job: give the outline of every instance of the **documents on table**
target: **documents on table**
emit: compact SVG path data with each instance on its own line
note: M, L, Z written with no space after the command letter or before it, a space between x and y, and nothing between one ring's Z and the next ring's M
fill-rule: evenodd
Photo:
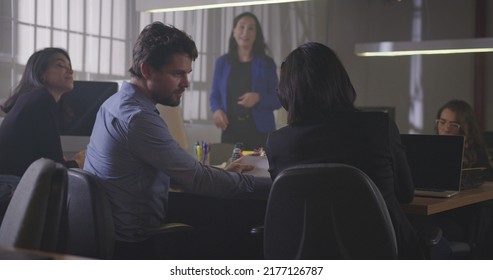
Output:
M247 174L249 174L254 176L263 177L270 177L270 173L268 171L269 166L267 157L265 156L251 155L247 155L240 158L239 161L241 163L256 166L253 170L245 172L242 173Z

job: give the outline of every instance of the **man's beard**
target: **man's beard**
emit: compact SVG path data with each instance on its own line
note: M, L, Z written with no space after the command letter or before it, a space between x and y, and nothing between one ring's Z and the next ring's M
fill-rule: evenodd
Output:
M156 99L156 103L166 106L175 107L180 105L181 101L181 95L180 97L176 96L179 94L182 95L185 90L186 89L181 89L173 92L172 94L164 96L160 96L157 98Z

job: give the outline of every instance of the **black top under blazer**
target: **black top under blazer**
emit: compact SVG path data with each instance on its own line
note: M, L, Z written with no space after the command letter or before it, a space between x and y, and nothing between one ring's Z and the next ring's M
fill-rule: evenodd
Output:
M341 163L351 165L360 169L370 177L379 189L387 205L394 227L397 239L400 259L418 259L422 257L418 239L412 226L400 207L400 203L408 203L412 201L414 193L414 187L404 147L400 140L400 133L394 121L390 119L386 113L374 112L327 112L327 118L319 123L295 126L286 126L270 134L266 146L266 152L269 163L269 171L273 180L283 170L294 165L310 163Z
M76 161L64 161L59 129L59 109L55 100L51 94L44 88L40 88L19 96L13 107L6 115L0 126L0 174L7 174L11 175L22 176L31 163L40 158L47 158L64 165L67 167L78 167Z

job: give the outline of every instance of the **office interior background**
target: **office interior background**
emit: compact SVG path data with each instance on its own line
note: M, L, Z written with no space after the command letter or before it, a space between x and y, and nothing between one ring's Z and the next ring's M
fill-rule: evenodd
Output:
M4 101L20 78L28 57L36 50L50 46L66 48L71 56L75 80L110 81L120 82L129 78L128 70L131 59L131 49L141 29L151 21L163 21L186 31L196 41L199 53L190 76L191 84L183 99L181 112L188 141L203 140L219 143L220 131L214 127L208 101L215 59L226 52L234 16L244 11L250 11L258 15L270 53L279 68L284 57L297 46L308 41L317 41L332 47L344 63L358 94L355 105L366 107L395 107L395 119L402 133L434 133L434 121L437 109L447 101L454 98L464 99L478 110L479 121L485 130L493 131L493 53L401 56L395 57L360 57L354 53L355 43L390 41L418 41L483 37L493 37L493 0L311 0L303 2L150 14L136 11L135 5L138 0L0 0L0 102ZM276 112L278 126L284 125L286 114L282 109Z

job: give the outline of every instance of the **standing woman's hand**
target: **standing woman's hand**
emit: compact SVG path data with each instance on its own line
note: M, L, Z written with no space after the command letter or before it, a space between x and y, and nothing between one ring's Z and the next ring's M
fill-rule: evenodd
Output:
M220 110L216 110L213 114L213 119L216 126L222 130L225 130L227 127L229 123L226 113L223 110L219 109Z
M246 108L251 108L257 104L260 100L260 96L258 93L254 92L248 92L246 93L245 93L238 98L238 100L237 104L242 106Z

